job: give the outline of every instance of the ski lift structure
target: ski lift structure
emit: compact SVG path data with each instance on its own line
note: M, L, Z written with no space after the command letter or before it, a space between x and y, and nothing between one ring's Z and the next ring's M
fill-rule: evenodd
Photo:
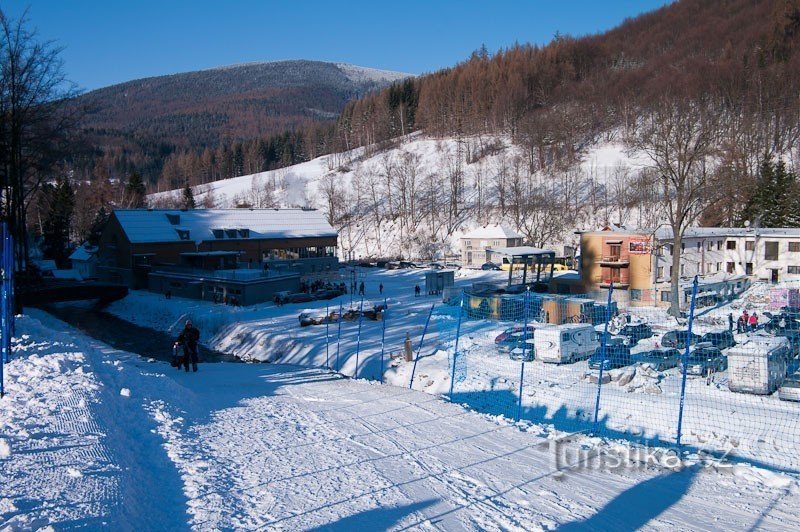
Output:
M551 250L526 246L518 246L516 247L493 248L489 249L493 257L502 257L502 268L508 267L508 288L517 287L526 287L530 286L532 291L539 292L547 292L548 284L553 277L556 252Z

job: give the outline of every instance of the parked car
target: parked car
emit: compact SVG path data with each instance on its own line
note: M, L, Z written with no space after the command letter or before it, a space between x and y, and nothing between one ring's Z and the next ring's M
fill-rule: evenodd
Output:
M523 342L526 342L525 351L525 356L526 360L533 360L534 354L533 341L535 328L529 324L525 330L522 326L516 326L506 329L499 335L495 339L496 348L500 351L509 354L510 358L517 359L521 358L523 349Z
M778 390L778 397L782 400L800 402L800 373L794 373L786 378Z
M648 325L644 323L640 323L636 324L627 324L620 330L619 335L630 338L630 344L633 345L637 344L641 340L651 338L653 334L652 328Z
M417 264L413 262L409 261L399 261L399 268L403 269L410 268L418 268Z
M687 374L696 375L706 375L726 370L728 365L726 357L722 354L721 350L710 342L700 342L690 352L687 361ZM681 362L681 370L683 370L683 366Z
M598 347L594 354L589 359L588 364L590 369L600 369L602 363L603 370L609 370L630 365L634 362L629 347L625 342L627 338L616 336L608 339L605 345L605 351L602 346Z
M665 347L680 348L685 348L689 334L688 330L672 330L664 334L661 341L661 345ZM692 345L696 344L701 338L698 334L692 333L689 343Z
M492 262L485 262L481 267L481 269L485 271L494 270L501 270L500 266Z
M736 342L731 331L725 330L719 331L705 333L701 338L700 342L704 343L709 342L715 347L721 350L735 346Z
M637 353L634 357L635 362L640 365L652 368L657 371L664 371L678 366L680 360L681 354L677 348L663 347L659 347L646 352Z

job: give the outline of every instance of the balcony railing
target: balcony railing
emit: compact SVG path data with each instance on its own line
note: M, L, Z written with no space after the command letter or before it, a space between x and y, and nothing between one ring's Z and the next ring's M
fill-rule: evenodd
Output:
M605 255L601 257L600 263L605 264L620 264L622 265L629 264L630 260L628 255Z

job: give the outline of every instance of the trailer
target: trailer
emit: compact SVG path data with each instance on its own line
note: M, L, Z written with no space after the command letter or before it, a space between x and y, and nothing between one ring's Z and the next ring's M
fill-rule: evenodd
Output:
M593 355L599 346L599 342L595 331L592 325L579 323L575 324L569 323L537 329L534 333L535 358L543 362L561 364L587 359Z
M788 363L791 351L788 339L784 337L760 336L751 336L747 341L727 350L728 368L728 387L732 392L748 393L760 395L767 395L773 393L782 383L786 375Z

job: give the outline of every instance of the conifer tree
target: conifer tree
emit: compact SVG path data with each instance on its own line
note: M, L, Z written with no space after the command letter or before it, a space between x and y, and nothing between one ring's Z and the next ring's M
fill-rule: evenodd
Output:
M193 193L192 189L187 181L184 188L183 193L182 208L189 209L196 209L196 204Z

